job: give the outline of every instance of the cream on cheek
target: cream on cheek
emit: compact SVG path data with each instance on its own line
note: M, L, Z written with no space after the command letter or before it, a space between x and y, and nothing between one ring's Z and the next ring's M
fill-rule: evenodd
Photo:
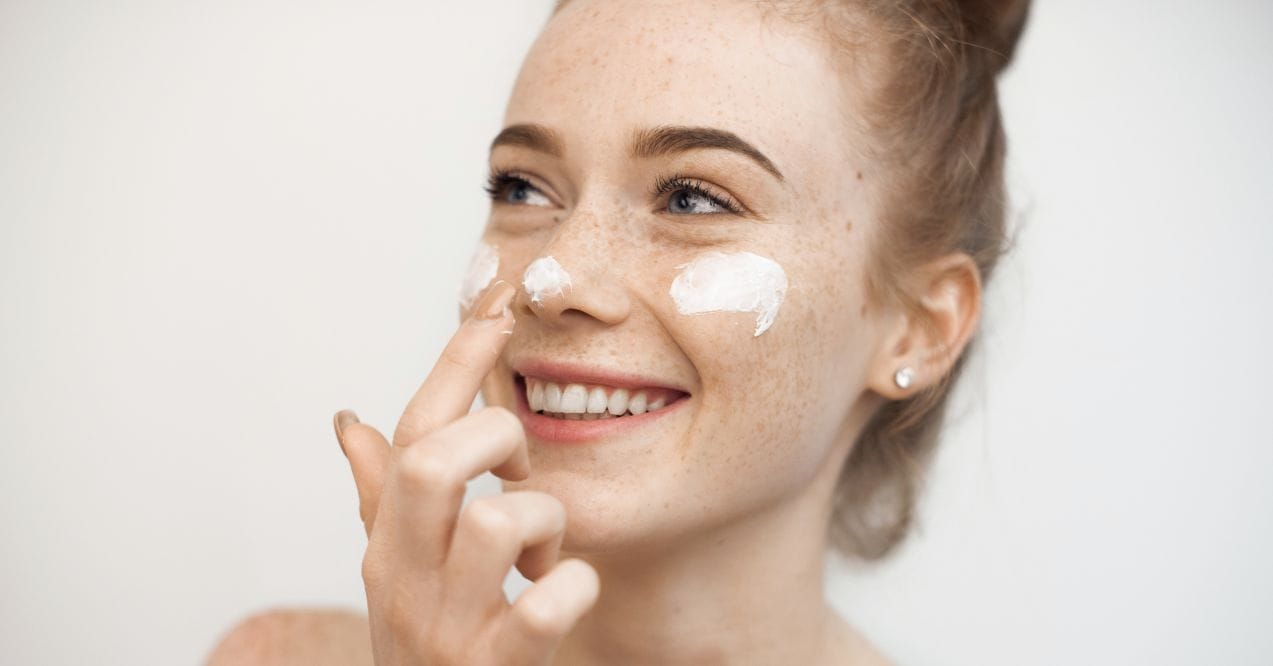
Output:
M482 293L495 277L498 271L499 261L498 249L479 240L460 286L458 296L461 306L466 310L471 309L474 300Z
M771 259L747 252L729 254L710 252L699 256L691 262L677 267L680 271L672 283L669 293L681 315L693 315L717 312L752 312L756 314L756 324L753 337L761 335L773 324L784 299L788 284L785 272L779 264Z
M571 288L571 277L552 256L546 256L535 260L527 268L523 276L523 287L533 304L542 304L547 297L564 295L565 291Z

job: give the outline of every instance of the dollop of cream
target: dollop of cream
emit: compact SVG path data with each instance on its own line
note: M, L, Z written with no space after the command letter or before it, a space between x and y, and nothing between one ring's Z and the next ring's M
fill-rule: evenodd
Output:
M566 290L571 288L571 278L561 265L551 256L546 256L535 260L527 268L523 277L523 287L533 304L542 304L544 299L555 295L559 296L564 294Z
M754 337L761 335L773 324L785 296L788 284L785 272L780 265L771 259L748 252L726 254L718 252L710 252L699 256L689 263L676 267L681 270L672 283L669 293L681 315L690 315L717 312L753 312L757 314Z
M478 296L486 289L496 276L499 264L499 256L497 248L482 241L479 241L470 261L463 280L460 285L458 297L461 305L465 310L469 310Z

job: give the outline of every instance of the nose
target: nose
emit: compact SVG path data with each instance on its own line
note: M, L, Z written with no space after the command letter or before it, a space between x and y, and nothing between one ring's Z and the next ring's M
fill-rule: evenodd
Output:
M590 323L612 326L626 320L630 313L631 301L615 261L616 242L606 237L606 228L600 217L577 211L564 219L538 258L529 264L523 274L523 283L516 304L520 314L528 314L552 326L586 325Z

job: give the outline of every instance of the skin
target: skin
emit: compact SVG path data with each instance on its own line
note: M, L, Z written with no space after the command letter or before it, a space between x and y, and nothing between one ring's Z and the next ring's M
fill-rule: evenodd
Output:
M556 154L518 142L495 145L490 165L522 180L497 188L483 240L499 249L499 280L476 305L395 428L393 443L345 412L338 416L338 434L353 469L369 543L363 566L375 663L558 664L874 664L884 658L828 607L823 596L823 562L835 480L855 438L880 404L912 395L948 371L977 325L981 285L972 259L956 252L916 266L901 282L921 303L920 313L868 302L864 269L877 232L872 193L879 175L862 158L868 137L854 133L855 94L826 43L810 28L738 0L683 2L575 0L551 20L525 60L505 114L505 127L534 124L556 137ZM547 445L527 438L517 415L513 366L533 357L648 375L689 392L688 404L643 428L588 446ZM757 253L783 265L791 287L772 328L754 338L754 313L678 314L667 292L679 266L708 251ZM633 136L666 125L728 130L765 155L781 177L739 152L715 148L633 157ZM572 276L572 288L537 305L517 286L528 263L551 254ZM504 493L460 507L465 481L489 469L505 480ZM680 190L653 194L659 177L683 176L711 191L717 201ZM514 563L534 584L511 606L499 588ZM892 378L903 365L916 369L915 383L903 391ZM488 408L466 416L479 385ZM737 202L745 211L729 212L720 201Z

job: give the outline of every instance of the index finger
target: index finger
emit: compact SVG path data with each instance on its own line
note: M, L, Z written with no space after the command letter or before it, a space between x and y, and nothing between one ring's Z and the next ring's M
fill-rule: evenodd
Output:
M408 403L394 433L393 446L405 446L467 414L485 376L492 370L512 331L514 320L509 305L515 292L514 286L499 280L488 291L474 308L444 349L437 363Z

